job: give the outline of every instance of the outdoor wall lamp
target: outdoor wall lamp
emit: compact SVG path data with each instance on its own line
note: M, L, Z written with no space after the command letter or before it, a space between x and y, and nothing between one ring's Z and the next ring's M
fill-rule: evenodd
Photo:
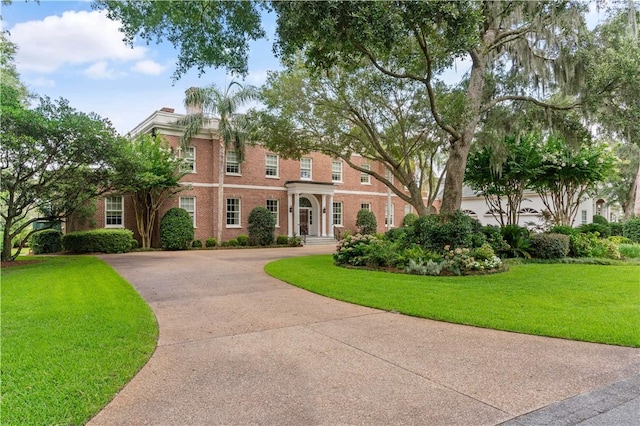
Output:
M326 213L326 208L323 208L323 213Z
M290 207L289 209L289 213L293 213L293 207Z

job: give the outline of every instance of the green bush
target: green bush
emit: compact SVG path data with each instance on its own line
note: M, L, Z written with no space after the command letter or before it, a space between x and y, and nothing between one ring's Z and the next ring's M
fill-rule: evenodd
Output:
M191 245L193 249L194 248L202 248L203 246L202 241L200 240L194 240Z
M194 236L193 222L187 211L180 208L175 207L168 210L161 219L160 226L160 235L161 247L168 250L180 250L187 249Z
M276 243L279 245L288 245L288 242L289 238L285 235L278 235L276 239Z
M288 238L288 246L293 247L301 247L302 245L302 238L298 236L295 236Z
M621 253L618 245L611 241L606 239L598 239L597 244L592 251L592 257L612 259L616 260L622 258Z
M530 238L530 233L526 228L515 225L508 225L500 229L506 243L508 244L509 248L500 252L502 254L508 257L519 257L530 258L531 243Z
M633 244L633 241L625 237L617 235L612 236L608 237L608 241L609 240L619 245L622 244Z
M248 246L249 244L249 237L246 235L240 235L237 237L238 245L243 246Z
M249 242L250 240L251 245L257 245L264 246L273 244L275 237L275 231L276 221L272 213L264 207L259 206L253 209L250 213L248 220Z
M337 251L333 254L334 262L339 265L347 264L354 266L361 266L366 265L368 252L366 247L372 244L376 244L379 240L377 237L370 235L361 235L357 234L353 236L349 236L340 241Z
M444 252L444 247L448 246L453 249L458 248L469 248L482 245L486 240L482 232L482 227L478 221L459 211L446 216L438 215L431 215L418 218L412 226L408 228L405 240L408 244L414 243L420 245L426 249L442 253Z
M592 223L596 224L600 224L607 225L610 223L608 221L604 216L600 215L594 215L592 221Z
M578 233L578 230L568 225L554 225L549 231L549 233L571 235Z
M399 228L392 228L385 232L384 237L386 239L390 241L404 241L407 234L409 228L401 227Z
M594 249L598 243L598 239L597 234L591 233L578 233L570 236L570 255L573 257L590 257Z
M217 242L216 238L210 237L211 238L207 238L205 242L205 246L208 248L217 246Z
M492 247L489 243L485 243L480 247L471 250L471 255L474 259L479 260L489 260L495 258L495 253Z
M536 258L551 259L562 258L568 256L570 245L570 236L562 234L536 234L531 236L532 256Z
M404 227L408 227L413 225L418 218L418 215L417 215L413 213L409 213L404 216L402 223L403 228Z
M235 247L239 245L238 240L236 239L231 239L227 241L225 245L229 247Z
M372 235L376 233L377 229L377 223L376 218L373 212L367 209L362 209L358 211L356 221L356 225L359 229L359 233L363 235Z
M608 224L592 223L590 224L583 224L578 228L579 232L584 233L598 233L601 238L607 238L610 234L610 228Z
M510 249L510 247L503 238L500 227L488 225L482 228L482 232L484 236L486 241L492 248L495 254L505 252Z
M623 236L623 224L618 222L610 222L609 224L610 232L611 236Z
M640 258L640 244L619 244L619 251L622 257L626 259L636 259Z
M44 229L46 230L39 231L31 235L30 240L30 247L34 254L39 254L56 253L62 251L63 244L62 241L63 236L61 230L51 229Z
M623 236L626 237L635 242L640 243L640 217L636 218L632 218L627 220L623 225Z
M98 252L109 253L125 253L130 251L134 244L134 240L132 231L125 229L100 229L96 230L74 232L66 234L63 238L63 245L66 250L75 253L94 253Z

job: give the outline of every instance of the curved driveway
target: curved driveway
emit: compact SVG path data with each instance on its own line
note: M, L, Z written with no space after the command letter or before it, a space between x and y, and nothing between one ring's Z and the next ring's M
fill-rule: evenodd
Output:
M295 288L264 274L263 265L280 257L332 252L333 246L290 249L270 249L135 253L102 257L138 290L154 311L160 325L159 345L147 365L89 424L94 425L207 425L260 424L283 425L356 424L487 425L509 421L513 424L526 424L527 417L514 418L554 403L617 382L637 389L640 358L636 349L536 337L425 320L339 302ZM616 404L623 407L628 398Z

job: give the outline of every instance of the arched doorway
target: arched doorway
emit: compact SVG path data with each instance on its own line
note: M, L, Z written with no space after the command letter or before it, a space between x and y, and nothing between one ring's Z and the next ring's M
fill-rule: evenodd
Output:
M299 211L300 235L305 235L318 236L317 216L318 218L317 209L317 202L313 196L305 195L300 197L299 202L300 202Z

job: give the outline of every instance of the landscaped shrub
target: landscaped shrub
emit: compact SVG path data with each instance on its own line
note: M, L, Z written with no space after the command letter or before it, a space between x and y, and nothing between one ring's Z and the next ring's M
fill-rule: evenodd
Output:
M246 235L239 235L237 238L238 244L241 246L245 246L249 245L249 237Z
M389 266L394 267L403 262L403 258L400 250L398 250L398 243L394 243L384 239L376 238L376 240L365 246L363 260L365 265L373 268Z
M192 243L192 248L202 248L203 245L201 240L194 240Z
M623 233L622 235L632 240L632 241L640 243L640 218L631 218L626 221L623 225Z
M616 235L608 237L608 241L609 240L619 245L622 244L633 244L633 241L628 238L619 235Z
M531 245L530 238L530 233L526 228L515 225L508 225L500 229L505 241L509 246L509 248L499 253L508 257L520 257L529 258L530 256Z
M281 245L288 245L288 242L289 238L285 235L278 235L276 239L276 244Z
M432 260L427 260L426 264L422 259L415 260L411 258L405 268L405 273L409 274L422 275L428 275L437 276L441 273L443 266L443 262L436 262Z
M250 240L251 245L259 245L264 246L273 244L275 237L275 231L276 221L272 213L264 207L259 206L253 209L250 213L248 220L249 242Z
M225 244L226 246L231 247L235 247L239 245L238 240L236 239L229 239Z
M413 213L407 213L404 217L402 222L402 226L405 227L412 226L418 218L418 215L417 215Z
M640 244L621 244L617 247L619 247L619 251L622 257L626 259L636 259L640 258Z
M160 239L162 248L170 250L178 250L187 249L194 236L193 221L186 210L176 207L168 210L161 219L160 226Z
M404 241L406 236L408 232L408 228L402 227L398 228L392 228L385 232L384 237L387 240L396 242L397 241Z
M510 247L503 238L500 227L488 225L482 228L482 232L485 237L487 243L491 246L495 254L506 252Z
M578 231L578 230L568 225L554 225L554 226L550 228L549 233L561 234L568 235L573 235L579 232Z
M586 233L598 233L601 238L607 238L610 234L610 228L608 224L592 223L590 224L583 224L578 228L579 232Z
M573 257L590 257L594 248L595 248L598 243L598 238L596 234L590 233L578 233L570 236L570 255Z
M302 238L298 236L294 236L289 238L288 239L287 245L291 247L298 247L302 246Z
M134 239L132 231L125 229L100 229L96 230L73 232L63 236L63 245L66 250L76 253L92 253L96 252L111 253L122 253L129 252L132 248Z
M623 224L619 222L610 222L609 224L610 232L611 236L622 236L623 234Z
M377 237L370 235L361 235L357 234L353 236L348 236L339 242L336 253L333 254L334 262L339 265L344 264L355 266L361 266L366 265L368 251L366 247L372 244L376 244L379 240Z
M449 215L445 216L433 215L418 218L413 225L407 229L406 242L418 244L429 250L436 251L442 253L444 246L449 246L454 249L457 248L469 248L481 245L487 240L481 231L482 227L478 221L459 211Z
M62 251L63 244L62 243L62 232L55 229L45 229L31 235L29 244L31 249L34 254L39 254L54 253Z
M479 260L489 260L495 258L495 253L492 247L489 243L485 243L480 247L476 248L471 251L471 255L474 259Z
M359 229L359 233L363 235L372 235L376 233L377 229L377 223L376 218L373 212L367 209L362 209L358 211L356 221L356 225Z
M598 239L597 243L592 252L591 257L597 257L611 259L621 259L621 253L619 249L618 245L611 241L606 239Z
M594 215L592 221L592 223L597 224L609 225L609 222L604 216L600 215Z
M205 246L208 248L217 246L217 242L216 238L209 237L211 238L207 238L205 242Z
M444 260L442 264L442 269L447 271L455 275L465 275L470 273L473 271L490 271L502 268L502 261L496 256L487 260L480 260L473 258L469 249L467 248L457 248L453 249L446 245L444 253Z
M570 241L570 236L562 234L535 234L531 236L532 256L536 258L553 259L566 257L568 255L570 246L569 239Z

